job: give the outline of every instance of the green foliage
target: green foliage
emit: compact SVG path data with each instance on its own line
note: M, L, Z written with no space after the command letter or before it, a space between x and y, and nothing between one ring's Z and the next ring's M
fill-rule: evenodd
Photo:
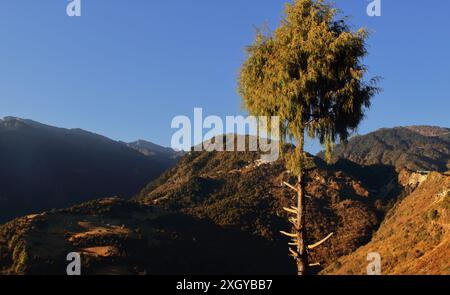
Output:
M286 6L286 15L280 27L272 33L258 32L254 44L248 47L248 57L242 67L239 79L239 92L243 99L245 106L252 114L266 116L279 116L282 122L280 128L282 140L288 137L297 141L298 147L287 163L292 167L297 166L293 171L298 173L302 169L303 141L305 131L310 138L318 138L322 144L326 145L329 157L331 153L332 143L339 139L344 142L348 137L351 130L356 128L364 116L364 109L370 107L371 97L379 90L375 85L377 79L373 79L368 83L363 80L367 69L360 63L366 54L365 41L368 35L364 29L352 32L343 19L336 19L337 10L322 0L298 0Z

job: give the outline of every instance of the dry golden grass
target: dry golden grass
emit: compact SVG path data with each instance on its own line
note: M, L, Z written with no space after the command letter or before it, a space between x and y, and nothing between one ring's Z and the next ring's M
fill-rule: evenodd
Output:
M69 239L70 242L73 242L77 240L83 239L87 239L91 237L119 236L123 236L132 235L133 233L132 231L122 226L112 225L103 225L85 221L81 221L77 223L83 231L79 232L73 233Z
M382 274L400 274L404 275L411 274L450 274L450 211L449 207L450 189L450 176L433 172L408 196L390 212L371 242L349 255L342 258L338 262L324 270L323 274L366 274L367 263L366 259L369 252L379 252L382 258Z
M92 255L96 257L109 257L118 256L119 254L119 250L117 247L111 246L102 246L98 247L83 248L80 252L87 255Z

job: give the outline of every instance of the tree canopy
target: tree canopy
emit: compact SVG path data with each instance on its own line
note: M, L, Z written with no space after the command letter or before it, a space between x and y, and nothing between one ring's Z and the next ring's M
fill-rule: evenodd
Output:
M344 18L337 18L338 10L322 0L298 0L286 6L285 17L279 27L271 33L258 30L254 43L248 47L248 57L241 69L239 80L239 92L243 99L245 106L251 114L263 116L279 116L281 123L280 130L281 138L292 138L301 146L297 153L291 155L293 164L289 168L295 172L299 169L298 165L303 152L303 143L305 131L310 138L318 138L322 144L326 144L328 155L332 144L338 140L346 141L351 131L355 129L363 118L365 109L370 107L371 97L379 90L376 86L377 79L363 80L368 69L361 63L367 53L366 48L367 31L363 28L353 32Z

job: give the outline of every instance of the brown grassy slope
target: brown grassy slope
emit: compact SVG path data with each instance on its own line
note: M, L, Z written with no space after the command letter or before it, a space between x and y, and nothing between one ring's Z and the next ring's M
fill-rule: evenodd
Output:
M425 180L415 174L410 179L410 185L418 181L423 181L415 190L394 208L390 212L371 242L357 250L356 252L344 257L323 271L324 274L366 274L367 263L366 259L369 252L377 252L381 254L382 260L382 274L450 274L450 176L433 172Z
M284 274L292 272L290 261L286 255L273 251L273 245L265 240L235 230L221 228L207 221L190 217L180 213L168 213L155 208L132 202L114 198L89 202L75 207L17 219L0 227L0 274L66 274L66 255L71 252L82 253L82 274L176 274L180 275L193 274Z
M128 202L118 199L110 199L89 202L72 208L18 219L0 227L0 270L5 273L32 274L65 273L65 255L72 251L83 253L83 273L103 274L107 273L196 274L295 274L294 264L288 256L287 241L278 231L290 229L282 207L294 205L293 192L281 185L282 180L289 181L291 176L285 170L281 161L273 164L260 164L257 153L203 153L187 154L178 165L144 190L139 202ZM311 260L327 265L343 255L348 254L367 242L377 225L372 197L361 183L343 173L326 166L320 159L315 159L315 163L311 162L307 178L307 191L312 198L307 200L308 228L308 241L315 242L331 232L335 232L335 236L311 256Z
M120 262L124 250L122 246L139 240L136 228L147 221L157 218L160 214L151 208L134 203L114 198L96 201L92 201L69 209L60 210L19 218L0 227L0 273L7 274L65 274L66 255L71 252L80 252L84 254L83 265L83 270L88 272L92 263L99 263L101 258L105 260L113 258ZM103 247L111 250L102 254L99 247ZM91 252L98 252L98 256Z
M296 182L289 173L285 171L282 161L271 164L262 164L258 162L258 155L253 153L191 153L181 160L177 166L143 190L139 198L147 204L160 207L173 212L180 212L196 218L211 220L214 224L226 228L232 228L271 241L275 252L288 255L287 240L279 234L280 230L289 230L290 226L287 222L287 217L282 208L295 205L294 192L280 184L284 181ZM335 236L329 242L312 253L311 260L327 265L343 255L350 253L370 240L371 235L377 226L377 218L373 206L374 198L361 183L342 172L334 170L316 157L307 174L307 191L311 198L307 200L307 219L308 241L312 243L318 241L331 232L335 232Z

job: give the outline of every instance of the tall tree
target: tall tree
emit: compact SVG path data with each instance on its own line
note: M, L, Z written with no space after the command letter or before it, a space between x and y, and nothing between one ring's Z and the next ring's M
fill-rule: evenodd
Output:
M367 55L366 47L367 31L363 29L353 31L346 23L345 18L338 18L338 11L331 5L322 0L298 0L286 5L285 16L280 26L272 33L258 32L254 44L248 47L248 56L241 69L239 80L239 92L243 99L245 106L251 114L262 116L280 116L280 132L283 143L286 137L296 142L296 148L284 154L287 168L297 176L297 185L289 186L297 192L297 207L285 208L290 214L296 214L290 220L293 224L293 233L282 233L292 238L290 253L296 260L299 275L307 274L309 266L307 251L311 250L325 242L329 237L313 245L306 245L305 214L305 156L304 147L305 135L311 138L318 138L326 148L328 160L334 143L339 140L345 142L351 132L355 130L364 117L365 110L369 108L371 99L378 91L376 77L367 82L363 79L367 71L361 60Z

